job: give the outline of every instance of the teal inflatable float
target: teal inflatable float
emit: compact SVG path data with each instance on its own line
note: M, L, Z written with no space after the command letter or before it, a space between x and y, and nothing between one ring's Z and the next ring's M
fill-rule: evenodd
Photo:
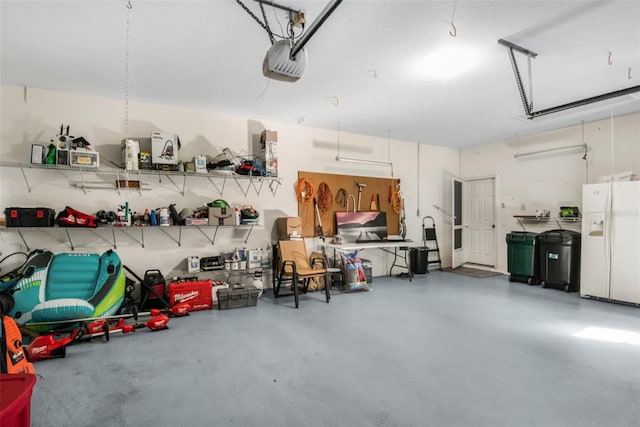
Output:
M15 304L9 315L14 318L19 325L38 322L62 322L75 319L108 316L115 314L122 303L124 298L126 280L120 258L114 251L110 250L102 254L73 254L69 253L55 254L47 250L39 250L31 253L27 260L19 270L12 291ZM40 326L31 328L40 331L48 329L56 325Z

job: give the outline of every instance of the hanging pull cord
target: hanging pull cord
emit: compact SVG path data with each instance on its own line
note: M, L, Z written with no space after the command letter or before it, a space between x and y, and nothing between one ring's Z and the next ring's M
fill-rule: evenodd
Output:
M126 7L131 10L132 9L132 5L130 0L128 0Z
M125 139L129 139L129 109L130 87L130 71L129 67L130 57L130 33L131 15L131 11L132 7L130 1L129 1L127 5L126 20L126 38L125 61Z
M457 33L457 30L454 23L454 19L457 6L457 0L454 4L454 5L452 13L451 22L452 32L450 29L449 33L451 37L456 37Z
M453 22L451 22L452 31L450 30L449 32L450 36L455 37L456 37L457 33L456 27L455 26Z

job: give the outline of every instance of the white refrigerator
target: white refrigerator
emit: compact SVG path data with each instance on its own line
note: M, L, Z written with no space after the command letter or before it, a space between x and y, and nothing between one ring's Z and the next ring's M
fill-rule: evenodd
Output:
M580 293L584 297L593 297L629 303L640 304L640 181L629 181L583 185L583 192Z

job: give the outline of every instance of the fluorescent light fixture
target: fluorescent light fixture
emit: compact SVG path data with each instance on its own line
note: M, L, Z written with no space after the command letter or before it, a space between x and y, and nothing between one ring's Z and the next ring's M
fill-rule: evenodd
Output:
M516 158L534 155L552 152L568 150L581 148L586 150L587 148L586 144L578 144L580 145L575 145L563 147L559 147L540 150L531 152L516 154L515 153L514 158Z
M481 57L478 49L469 48L456 45L451 45L442 47L417 60L415 64L417 74L423 76L443 81L450 80L466 73L476 67L480 62Z
M584 338L601 341L617 343L621 343L640 346L640 333L632 331L614 329L597 327L588 327L574 334L574 336Z
M386 161L380 161L364 159L352 158L340 156L336 156L336 161L341 161L355 163L366 164L384 166L392 166L392 162Z

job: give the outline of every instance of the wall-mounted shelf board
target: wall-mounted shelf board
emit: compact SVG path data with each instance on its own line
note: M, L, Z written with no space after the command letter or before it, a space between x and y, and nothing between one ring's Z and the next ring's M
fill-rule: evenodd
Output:
M227 181L234 181L242 193L247 196L252 187L256 195L260 195L266 183L267 187L274 196L281 185L281 180L277 177L270 177L243 175L239 175L230 171L213 171L206 173L191 173L172 171L146 170L127 170L120 168L73 166L23 163L0 161L0 167L19 168L22 173L28 192L33 189L25 171L29 169L42 169L56 171L69 171L79 173L81 180L76 186L82 188L86 195L87 189L95 188L104 189L104 185L96 187L93 183L85 179L86 174L107 174L116 176L112 187L107 185L106 189L114 189L120 194L121 188L115 184L118 180L125 183L124 188L130 188L125 184L130 181L137 181L141 183L143 176L157 176L160 183L163 177L170 181L184 197L187 178L206 178L220 195L223 195ZM141 184L136 188L130 187L140 192L145 189ZM182 177L181 186L175 181Z
M525 224L544 224L553 221L557 224L558 228L562 229L562 224L576 224L581 222L582 217L560 217L554 218L542 216L528 215L514 215L514 217L518 222L524 231L526 231Z
M244 230L243 240L246 245L253 228L257 225L254 224L250 225L226 226L172 226L166 227L156 226L152 227L134 226L127 227L105 226L94 228L47 227L0 227L0 233L17 233L20 237L28 252L32 250L27 242L26 234L47 232L64 233L64 234L71 250L74 251L76 246L73 241L72 236L76 233L91 233L98 237L117 249L118 241L116 237L119 233L136 242L143 248L145 248L145 234L152 233L160 233L164 235L175 242L178 246L182 246L182 235L184 230L198 230L214 245L217 234L219 229L235 229ZM204 230L214 229L214 233L211 238ZM106 232L112 236L110 240L101 235Z

